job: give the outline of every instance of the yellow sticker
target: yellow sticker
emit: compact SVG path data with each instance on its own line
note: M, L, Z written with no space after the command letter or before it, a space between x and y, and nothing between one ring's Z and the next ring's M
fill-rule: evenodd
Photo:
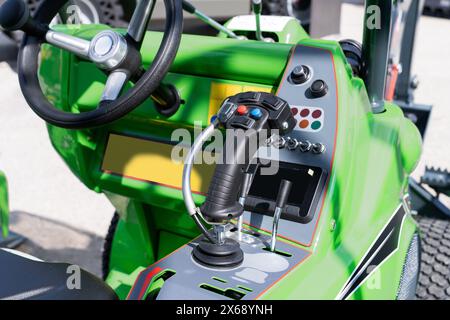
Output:
M172 155L173 145L121 135L114 134L110 134L103 161L102 170L108 173L112 173L129 178L153 183L181 190L182 184L183 162L172 161ZM215 165L195 165L192 171L191 186L193 192L203 194L207 193L209 184L215 169Z

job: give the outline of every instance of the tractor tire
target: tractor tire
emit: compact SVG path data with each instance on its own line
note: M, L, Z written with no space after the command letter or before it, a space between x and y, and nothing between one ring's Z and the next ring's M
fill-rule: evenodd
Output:
M117 227L117 226L120 219L119 213L115 212L112 219L106 236L104 242L103 246L102 259L102 277L105 281L110 271L110 260L112 248L113 241Z
M311 0L267 0L263 2L263 14L268 15L272 15L291 16L297 18L303 26L309 25L310 21Z
M422 300L450 300L450 221L427 217L419 217L418 220L422 233L421 264L418 284L416 294L417 299Z

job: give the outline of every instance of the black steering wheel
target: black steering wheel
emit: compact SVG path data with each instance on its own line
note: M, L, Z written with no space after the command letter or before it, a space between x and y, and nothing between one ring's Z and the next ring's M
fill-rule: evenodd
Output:
M156 1L152 0L145 0L139 1L134 12L125 36L111 30L101 31L90 41L52 30L49 25L52 20L70 1L64 0L45 0L32 19L27 4L20 0L7 0L0 8L0 25L8 31L21 30L26 33L20 49L18 61L18 72L21 89L27 102L37 115L49 123L56 126L71 129L79 129L90 128L105 125L117 120L129 113L145 101L158 87L172 64L178 50L181 39L183 24L182 0L164 0L166 11L166 25L163 39L157 54L148 70L143 69L140 50ZM38 78L40 45L47 43L70 52L83 59L93 62L109 76L100 102L96 109L81 113L72 113L63 111L53 106L46 98L41 89ZM121 95L122 89L130 81L135 82L134 87Z

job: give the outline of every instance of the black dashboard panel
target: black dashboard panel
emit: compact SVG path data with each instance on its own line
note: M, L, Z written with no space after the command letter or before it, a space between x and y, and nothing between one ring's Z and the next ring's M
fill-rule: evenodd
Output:
M279 184L284 179L296 182L293 187L290 193L287 204L282 214L282 219L303 223L307 223L312 220L314 213L310 206L314 203L314 198L321 194L319 192L324 186L319 184L322 180L324 173L321 168L295 165L287 163L280 163L277 175L262 175L260 168L258 170L245 203L245 210L271 216L273 216Z

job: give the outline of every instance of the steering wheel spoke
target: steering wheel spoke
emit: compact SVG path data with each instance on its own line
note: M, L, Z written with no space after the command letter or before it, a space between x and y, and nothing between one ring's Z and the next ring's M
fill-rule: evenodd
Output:
M49 30L45 36L46 42L55 46L61 49L65 50L85 59L89 59L90 61L89 52L91 42L77 37L60 32Z
M101 102L113 101L117 99L120 95L123 89L128 82L130 77L128 73L123 71L114 71L109 75L101 98Z
M156 2L155 0L139 0L132 17L128 28L127 33L138 45L139 49L145 36L146 31L154 9Z

